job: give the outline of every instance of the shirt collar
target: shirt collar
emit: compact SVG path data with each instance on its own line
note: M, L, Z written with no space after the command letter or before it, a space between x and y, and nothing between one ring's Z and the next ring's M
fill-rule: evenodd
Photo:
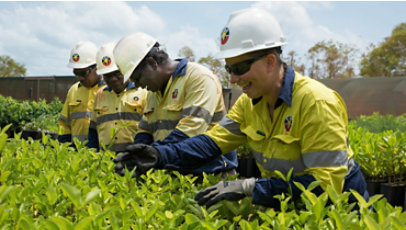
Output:
M295 77L295 73L293 69L285 64L284 63L285 70L282 87L280 93L280 94L275 105L275 109L281 105L283 101L284 102L289 106L291 106L292 102L292 94L294 81ZM253 99L252 100L253 105L255 105L263 98L261 97Z
M173 74L172 75L173 80L178 76L184 76L186 73L186 68L188 61L189 60L185 58L183 59L175 59L175 61L179 61L179 62Z
M131 81L129 81L129 83L126 88L127 91L131 89L135 88L135 84ZM111 92L112 90L107 84L106 87L102 90L107 90Z
M97 83L97 84L99 87L104 84L106 84L104 80L102 78L102 80ZM80 82L79 81L78 87L81 87L82 86Z

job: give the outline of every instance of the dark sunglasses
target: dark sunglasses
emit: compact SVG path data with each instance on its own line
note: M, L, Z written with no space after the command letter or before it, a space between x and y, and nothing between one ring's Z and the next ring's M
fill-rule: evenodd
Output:
M95 68L95 66L91 66L86 69L87 70L82 71L78 71L74 70L73 73L74 73L76 77L82 76L83 77L87 77Z
M262 56L261 56L250 59L240 62L234 64L230 66L229 65L225 65L225 67L226 71L230 74L233 73L236 75L240 75L244 74L249 71L252 64L257 61L269 54L267 54Z

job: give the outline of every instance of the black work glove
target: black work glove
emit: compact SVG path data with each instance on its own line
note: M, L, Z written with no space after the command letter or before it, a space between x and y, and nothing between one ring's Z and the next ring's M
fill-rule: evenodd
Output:
M161 156L158 150L153 147L149 145L141 144L133 144L126 147L126 152L121 153L113 160L116 164L115 169L116 173L120 174L122 177L125 173L125 167L129 171L133 170L134 166L136 169L133 176L137 176L143 174L150 169L156 167L160 163Z
M249 179L240 180L232 181L222 181L215 185L204 190L200 192L195 196L195 200L197 201L199 205L204 205L208 208L214 204L222 200L226 200L235 201L239 200L247 196L251 196L255 187L255 181L254 177Z

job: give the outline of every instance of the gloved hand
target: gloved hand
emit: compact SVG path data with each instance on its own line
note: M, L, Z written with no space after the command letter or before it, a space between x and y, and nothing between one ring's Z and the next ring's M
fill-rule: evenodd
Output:
M115 168L115 172L123 176L125 173L125 167L130 171L136 166L135 176L143 174L150 169L153 168L159 164L161 156L158 150L153 147L149 145L141 144L132 144L127 147L125 152L121 153L113 160L116 164Z
M251 196L255 187L255 178L250 178L248 179L232 181L222 181L215 185L204 190L200 192L195 196L195 200L197 201L199 205L206 205L207 208L218 202L222 200L227 200L234 201L239 200L247 196Z

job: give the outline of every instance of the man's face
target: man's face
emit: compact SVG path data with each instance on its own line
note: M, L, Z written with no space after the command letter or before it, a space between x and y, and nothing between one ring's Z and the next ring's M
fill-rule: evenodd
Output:
M81 84L87 88L90 88L100 81L100 77L96 74L96 67L95 65L80 69L73 69L73 72L76 77L77 77Z
M136 87L139 87L146 88L151 91L155 92L161 90L162 87L164 83L163 79L160 78L159 69L159 67L157 63L151 57L148 62L145 60L141 62L139 66L135 69L130 77L131 80L135 83ZM154 65L157 67L155 69L151 66Z
M126 87L123 81L124 79L124 77L119 70L117 70L110 73L104 74L103 73L103 77L107 85L117 93L121 93L125 88Z

